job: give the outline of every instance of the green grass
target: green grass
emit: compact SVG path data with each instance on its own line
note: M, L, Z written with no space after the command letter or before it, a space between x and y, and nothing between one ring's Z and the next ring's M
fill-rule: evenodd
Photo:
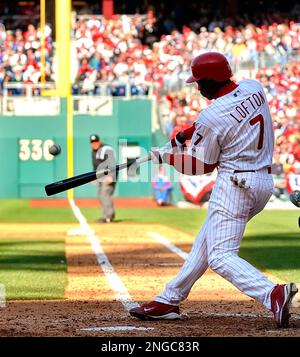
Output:
M298 224L299 211L264 211L248 223L245 237L242 242L240 253L241 256L253 264L258 268L262 270L266 270L285 281L292 281L300 283L300 231Z
M39 240L28 237L21 239L17 238L4 239L0 240L0 282L5 285L7 299L63 299L65 287L67 282L66 273L66 263L64 251L64 239L46 240Z
M16 238L0 242L0 282L6 284L9 297L18 298L58 298L63 296L63 292L66 281L66 265L60 263L64 259L64 249L62 241L34 241L29 238L25 241ZM300 282L300 232L298 224L299 211L275 211L265 210L249 222L241 246L239 255L261 270L268 271L282 280ZM117 220L125 222L148 223L155 223L164 224L191 234L196 235L204 221L207 211L200 209L148 209L118 208L117 213ZM0 200L0 222L77 222L70 208L30 208L27 200ZM85 208L81 210L89 222L94 222L99 216L99 208Z
M29 207L30 201L25 199L21 200L14 200L16 199L8 200L0 199L0 222L54 222L58 223L69 222L77 222L70 208L58 208L50 207L46 208L34 207Z

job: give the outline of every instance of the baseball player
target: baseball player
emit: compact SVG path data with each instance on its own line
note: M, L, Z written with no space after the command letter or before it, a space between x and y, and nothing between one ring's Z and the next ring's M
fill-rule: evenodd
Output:
M116 182L116 177L112 174L104 177L101 181L98 178L98 190L97 195L102 208L102 217L97 220L98 222L105 223L109 223L113 221L115 217L115 211L113 199L113 195L115 190ZM110 146L106 145L101 141L99 136L93 133L90 137L90 142L92 150L92 161L94 170L99 170L104 169L108 167L114 167L116 164L115 155L113 150Z
M230 79L233 74L226 58L220 53L209 52L199 55L192 61L191 68L192 74L187 83L197 82L198 89L203 96L214 101L202 111L193 126L180 133L165 147L153 152L152 161L169 163L178 171L188 175L196 175L211 172L218 167L218 175L209 202L208 214L204 223L196 238L192 248L178 275L166 285L164 290L151 302L130 310L131 315L143 320L176 319L181 317L179 307L180 302L186 299L193 285L209 267L248 296L258 301L273 312L275 321L278 327L288 326L289 318L289 307L297 289L294 283L276 285L249 263L238 256L239 248L247 222L264 208L273 192L273 183L271 169L274 141L272 120L263 88L258 81L247 79L236 83ZM184 150L185 140L192 140L188 150ZM172 151L167 149L173 147Z

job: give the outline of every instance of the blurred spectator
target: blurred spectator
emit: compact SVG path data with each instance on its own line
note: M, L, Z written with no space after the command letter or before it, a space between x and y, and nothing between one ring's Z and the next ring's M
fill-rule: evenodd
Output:
M294 190L300 190L300 161L295 161L287 175L287 190L290 195Z
M273 193L275 197L281 199L285 201L289 200L288 199L287 187L285 174L283 165L280 161L280 157L277 151L276 153L276 150L273 157L272 172L274 183L274 191Z
M170 196L173 189L171 185L171 183L170 178L166 175L164 166L160 165L158 169L158 174L154 178L152 186L153 186L153 191L154 197L156 201L159 206L165 206L170 204L171 200Z
M19 28L14 31L7 29L0 23L0 94L2 93L5 82L15 82L36 83L40 82L41 55L41 31L32 24L28 24L26 29L24 32ZM53 80L52 62L53 58L52 46L51 29L47 24L45 30L45 39L46 81ZM22 90L14 88L8 92L13 95L18 95L22 94Z

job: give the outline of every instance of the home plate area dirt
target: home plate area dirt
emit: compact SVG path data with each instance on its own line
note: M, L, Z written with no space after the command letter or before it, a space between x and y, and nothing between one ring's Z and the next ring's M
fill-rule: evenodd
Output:
M96 234L86 235L66 235L65 241L68 266L68 282L64 300L46 301L8 301L6 308L0 309L0 336L82 336L113 337L117 336L176 337L233 336L300 336L300 308L296 304L291 309L290 328L278 329L274 323L272 314L252 299L244 295L228 282L209 270L195 284L187 300L181 304L182 319L171 321L140 321L130 316L127 309L130 304L148 302L162 290L167 282L176 275L183 262L184 256L190 249L195 237L161 225L153 225L121 223L90 225ZM73 229L77 226L69 224L68 229ZM280 281L270 277L275 283Z

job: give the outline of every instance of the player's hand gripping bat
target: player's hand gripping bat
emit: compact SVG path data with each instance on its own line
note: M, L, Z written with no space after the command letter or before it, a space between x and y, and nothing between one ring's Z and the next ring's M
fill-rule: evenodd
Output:
M121 170L127 168L134 167L139 165L152 159L152 155L150 154L147 156L136 159L131 160L126 163L120 164L112 168L108 168L103 170L89 172L62 180L53 183L45 186L46 195L50 196L70 189L74 188L103 177L111 173L116 173Z

